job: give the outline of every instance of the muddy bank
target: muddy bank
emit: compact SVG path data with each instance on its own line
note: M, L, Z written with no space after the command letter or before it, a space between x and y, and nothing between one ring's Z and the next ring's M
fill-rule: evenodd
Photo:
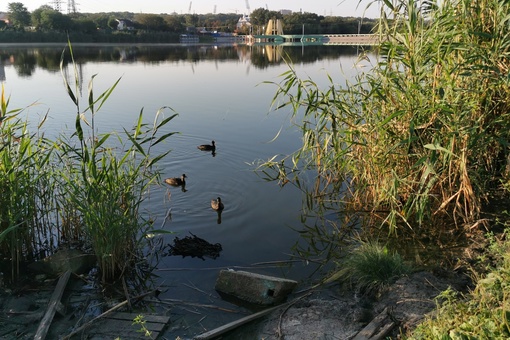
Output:
M386 313L394 325L386 336L395 339L401 334L413 329L427 313L433 312L436 307L436 297L449 287L457 291L465 292L471 286L471 281L466 274L458 273L441 273L419 272L399 279L396 283L384 290L379 297L368 297L345 291L334 285L315 290L309 295L304 298L295 300L293 304L277 310L264 318L223 335L222 339L238 339L242 340L263 339L267 340L276 339L294 340L311 339L352 339L357 335L378 316Z
M458 291L465 291L472 284L467 275L460 273L441 273L419 272L400 279L377 297L367 297L343 290L337 285L332 285L297 294L305 297L293 299L289 305L282 306L266 316L241 326L234 330L220 336L221 339L268 339L300 340L305 339L352 339L376 317L386 310L389 317L395 324L388 336L394 339L400 334L414 328L424 315L433 311L436 306L435 297L449 287ZM15 291L3 288L0 293L0 339L33 339L40 321L48 305L49 300L55 286L55 279L19 286ZM66 303L65 316L57 315L52 323L47 339L57 339L69 333L78 325L100 314L102 310L115 305L118 301L112 300L108 306L98 290L75 277L70 283L63 299ZM168 328L173 323L171 319Z

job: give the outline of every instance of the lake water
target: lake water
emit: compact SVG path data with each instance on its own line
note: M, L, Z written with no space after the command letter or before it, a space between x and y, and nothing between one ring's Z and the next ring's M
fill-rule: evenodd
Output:
M298 46L279 48L256 46L173 45L101 46L78 45L73 48L82 82L82 95L86 97L89 79L94 75L94 92L99 95L121 77L120 83L97 116L96 124L101 132L131 128L142 108L147 122L151 122L158 108L169 106L179 114L166 128L179 133L167 139L158 151L172 150L160 164L165 178L187 174L186 192L163 185L153 188L146 210L156 219L156 225L176 233L165 237L164 244L171 243L176 236L181 238L193 234L210 242L222 244L221 255L217 259L168 256L162 257L158 265L156 284L165 291L159 297L244 311L238 307L222 301L214 290L214 284L220 268L244 268L257 273L280 276L301 281L307 280L317 267L310 262L300 261L281 267L255 264L291 260L294 245L299 243L306 248L306 242L297 231L302 227L302 192L290 184L282 188L276 182L266 182L254 172L254 162L293 152L301 146L301 133L290 120L290 112L286 109L271 113L271 102L277 87L263 82L279 82L281 74L290 68L280 57L282 52L288 55L298 75L311 78L322 87L328 84L327 73L341 86L360 71L355 65L358 58L358 48L346 46ZM60 55L65 45L33 46L0 45L0 77L10 98L10 109L27 107L23 114L33 123L49 111L49 117L45 125L48 134L73 130L76 109L66 93L59 68ZM240 314L221 311L212 308L178 304L165 310L172 315L172 324L167 336L185 338L239 318ZM220 196L226 207L218 224L218 215L210 207L210 200ZM209 144L213 139L217 146L216 155L196 149L199 144ZM170 208L172 217L164 221Z

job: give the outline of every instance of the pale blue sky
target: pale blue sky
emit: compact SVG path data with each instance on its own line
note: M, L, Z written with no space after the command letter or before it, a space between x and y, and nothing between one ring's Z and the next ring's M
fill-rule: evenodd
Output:
M262 7L277 11L287 9L297 12L299 11L316 13L320 15L379 17L378 5L374 4L364 13L365 8L374 0L361 0L361 5L358 0L245 0L147 0L143 1L135 0L75 0L78 11L87 13L102 12L125 11L139 13L173 13L184 14L188 13L191 5L191 13L203 14L208 13L213 13L216 6L216 13L235 13L242 14L248 12L248 7L252 10ZM32 11L45 4L52 6L58 0L7 0L4 6L0 6L0 11L7 11L8 3L15 2L22 2L28 10ZM67 12L68 0L60 0L62 11Z

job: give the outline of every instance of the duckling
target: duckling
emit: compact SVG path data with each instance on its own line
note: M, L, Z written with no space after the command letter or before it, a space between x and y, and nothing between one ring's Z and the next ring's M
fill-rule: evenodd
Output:
M217 200L211 200L211 206L213 210L218 211L222 211L224 208L224 204L222 202L220 197L218 197Z
M182 174L182 176L180 178L176 177L172 178L168 178L164 180L165 182L166 183L172 186L184 186L186 183L184 179L188 177L184 174Z
M215 151L215 142L213 139L212 144L212 145L205 144L201 145L200 144L197 148L203 151Z

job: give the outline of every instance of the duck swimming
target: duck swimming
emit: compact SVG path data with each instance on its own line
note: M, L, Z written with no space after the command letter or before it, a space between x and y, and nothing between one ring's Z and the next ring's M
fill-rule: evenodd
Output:
M220 197L218 197L217 200L211 200L211 206L213 210L218 211L222 211L224 208L224 204L222 202Z
M164 180L165 182L166 183L172 186L184 186L186 183L184 179L188 177L184 174L183 173L181 177L168 178Z
M197 148L203 151L215 151L215 142L213 139L212 144L212 145L205 144L201 145L200 144Z

